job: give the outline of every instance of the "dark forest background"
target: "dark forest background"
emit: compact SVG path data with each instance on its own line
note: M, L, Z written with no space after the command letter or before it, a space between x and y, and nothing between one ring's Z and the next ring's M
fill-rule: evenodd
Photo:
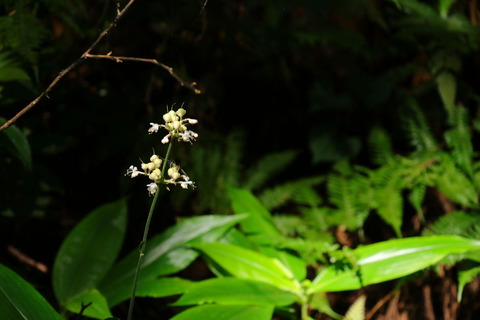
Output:
M263 189L292 181L331 173L340 160L370 168L380 166L368 144L373 129L381 128L388 135L395 154L406 157L416 149L407 131L412 103L421 111L433 137L440 138L449 127L448 111L451 106L461 106L467 111L474 149L477 144L480 96L479 13L476 0L442 1L382 0L242 0L196 1L188 0L142 1L138 0L92 53L155 59L171 67L186 82L196 82L201 95L183 86L163 69L147 63L87 59L70 73L36 106L14 124L28 141L32 159L19 151L6 135L0 133L0 263L7 265L35 285L47 298L51 296L49 275L18 259L12 248L50 268L61 242L72 228L89 212L104 203L128 196L129 225L123 251L127 252L137 246L150 203L143 181L132 180L125 176L126 168L152 155L152 149L162 154L161 136L147 134L150 122L160 122L168 108L184 105L188 116L198 119L198 140L191 146L178 146L172 155L198 184L195 191L174 190L163 194L152 227L153 234L173 225L179 217L207 214L228 214L230 209L224 193L227 186L244 187L259 160L273 154L289 154L291 159L264 185ZM74 0L0 0L0 116L5 122L43 91L59 72L79 57L113 18L126 1ZM377 216L371 215L366 221L361 236L352 227L345 234L353 243L385 240L396 236L394 230ZM448 212L448 204L434 197L432 209L426 213L426 226ZM414 210L406 208L402 233L406 235L420 234L422 230L413 219ZM298 213L298 205L286 201L274 211ZM335 237L340 234L336 226L329 229ZM382 292L371 294L380 299ZM252 191L261 195L261 188Z

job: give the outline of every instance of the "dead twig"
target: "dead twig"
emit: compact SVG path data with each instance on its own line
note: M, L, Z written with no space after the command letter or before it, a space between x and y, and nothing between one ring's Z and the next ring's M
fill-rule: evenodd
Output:
M116 25L118 22L124 15L135 1L136 0L130 0L121 10L117 7L117 14L113 21L107 26L105 30L101 32L97 38L83 54L76 60L66 68L60 72L44 91L19 112L0 127L0 131L6 129L14 123L28 111L38 104L44 97L47 97L50 92L58 83L62 78L88 58L99 58L103 56L99 55L91 55L90 53ZM140 61L153 63L167 70L171 76L175 78L181 85L191 89L196 93L200 93L200 90L195 88L195 83L189 84L185 83L180 77L173 72L173 69L153 59L130 58L124 57L124 60Z
M89 53L85 55L85 58L98 59L105 59L114 61L118 63L125 61L132 61L137 62L150 63L162 68L168 72L175 80L177 80L180 85L190 89L196 94L200 94L202 92L194 86L196 86L196 82L188 83L184 81L174 72L172 68L154 59L143 58L133 57L117 56L113 56L109 54L106 55L92 54Z

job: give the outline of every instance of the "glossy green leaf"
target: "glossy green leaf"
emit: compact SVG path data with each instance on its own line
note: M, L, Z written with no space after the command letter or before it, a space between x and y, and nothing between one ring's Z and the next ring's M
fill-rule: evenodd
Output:
M210 303L226 305L265 305L286 306L295 302L298 298L294 293L281 290L277 287L264 283L256 281L234 278L226 277L224 278L216 278L203 281L192 285L180 299L173 304L176 305L185 305L206 304Z
M95 288L108 271L116 258L120 249L125 234L127 214L126 200L120 200L102 206L94 210L75 227L63 242L55 260L52 277L55 294L61 304L65 304L71 299Z
M186 244L197 242L209 242L218 240L227 230L246 217L244 216L201 216L185 220L148 240L139 278L138 287L141 291L144 284L148 285L150 281L154 280L161 276L172 274L181 270L188 266L198 255L196 251L186 247ZM124 300L128 299L131 293L131 288L138 259L138 250L134 250L118 263L114 266L98 287L101 292L106 296L110 306L115 305Z
M247 320L271 320L273 313L274 306L254 306L210 305L204 305L188 309L172 318L169 320Z
M17 320L62 320L62 318L52 307L33 287L14 272L6 267L0 264L0 319Z
M357 257L356 263L358 270L348 267L341 270L332 265L322 270L312 283L311 292L355 290L367 285L378 283L402 277L436 264L447 255L464 253L468 251L480 249L480 241L462 238L455 236L433 236L429 237L417 237L391 240L368 245L356 249L351 252Z
M104 319L108 318L112 316L105 298L98 290L92 289L72 298L67 301L65 306L67 310L76 313L80 313L82 310L82 306L88 306L83 312L82 314L89 317L96 319Z
M14 156L20 160L25 167L30 168L32 161L31 151L29 143L26 137L20 129L14 125L13 125L8 128L0 132L0 136L1 135L5 136L8 141L7 147ZM0 117L0 125L3 125L6 121L5 119Z
M176 277L163 277L165 278L160 278L150 281L144 283L138 287L136 295L142 297L151 297L156 298L165 297L169 296L182 294L194 284L192 281Z
M268 257L257 252L233 245L222 243L200 243L192 246L201 251L216 263L233 276L239 278L253 280L268 283L282 289L297 293L301 291L299 282L295 278L291 271L286 267L277 259Z
M274 249L276 248L265 246L260 246L259 251L263 254L269 257L278 259L281 263L291 271L295 278L299 281L303 281L306 277L307 266L304 261L300 258L296 256L285 251Z
M243 231L247 234L274 235L279 235L278 231L273 224L270 213L250 191L231 187L227 190L232 203L232 207L235 214L248 214L248 218L244 219L240 224Z

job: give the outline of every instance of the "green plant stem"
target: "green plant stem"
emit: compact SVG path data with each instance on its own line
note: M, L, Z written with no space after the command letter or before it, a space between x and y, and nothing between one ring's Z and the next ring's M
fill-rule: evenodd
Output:
M152 201L146 221L142 240L139 247L139 256L135 272L134 277L128 312L127 320L131 320L132 318L138 280L139 275L144 255L145 255L146 245L148 234L149 229L151 222L154 210L159 196L159 190L157 190ZM162 184L164 180L164 174L170 153L172 145L172 141L170 141L167 150L163 164L161 172L161 176L159 184Z

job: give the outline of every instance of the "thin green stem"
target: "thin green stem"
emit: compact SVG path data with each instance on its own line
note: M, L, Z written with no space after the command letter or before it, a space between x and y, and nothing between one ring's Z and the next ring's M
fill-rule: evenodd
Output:
M131 320L132 318L138 280L139 275L143 259L145 252L148 233L152 218L155 207L159 196L159 190L157 190L152 201L147 218L145 226L142 240L139 247L139 256L135 272L134 277L128 312L127 320ZM164 180L164 174L170 153L172 145L172 140L168 146L161 172L160 185Z

